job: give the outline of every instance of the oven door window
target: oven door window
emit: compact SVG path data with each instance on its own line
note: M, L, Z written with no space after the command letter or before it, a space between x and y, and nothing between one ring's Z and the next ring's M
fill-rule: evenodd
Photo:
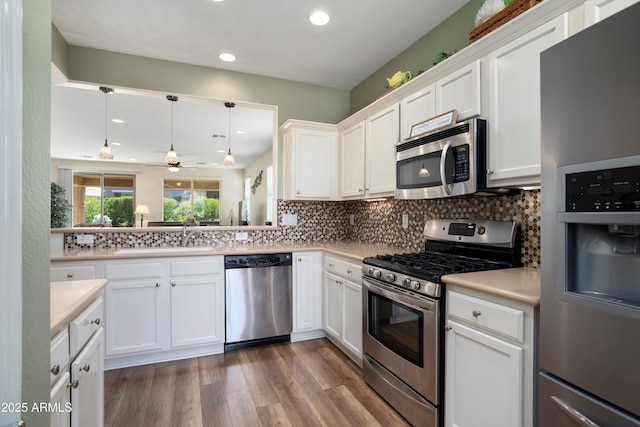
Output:
M398 161L396 167L397 189L424 188L442 186L442 180L440 174L440 164L442 151L438 151ZM469 162L468 157L469 147L468 143L460 146L453 147L448 151L445 163L445 180L447 184L466 181L469 180Z
M423 340L424 316L422 312L372 292L368 292L368 333L387 348L408 361L422 368L424 364L423 353Z

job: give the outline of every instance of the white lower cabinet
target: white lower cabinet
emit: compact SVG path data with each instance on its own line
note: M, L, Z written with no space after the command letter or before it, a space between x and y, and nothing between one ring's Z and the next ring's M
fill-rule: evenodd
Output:
M169 258L140 260L125 260L107 263L104 269L109 282L106 288L106 368L115 368L223 352L224 342L224 281L222 256L178 259Z
M79 427L102 426L104 417L103 411L104 393L103 379L104 375L104 360L103 329L99 328L86 345L71 364L71 401L72 405L71 420L71 427Z
M360 367L362 363L362 290L360 282L361 276L361 266L342 259L331 256L326 256L325 260L323 312L324 326L328 338L356 362Z
M293 295L292 331L291 340L296 341L324 336L322 321L322 310L321 306L322 296L322 252L305 252L293 253L293 285L292 289Z
M534 369L535 314L532 307L461 289L447 291L447 301L445 381L445 426L456 427L530 427L534 425L533 403L535 374Z
M51 364L50 416L50 427L101 427L104 423L104 403L104 336L102 324L103 318L103 298L99 297L93 301L52 339L50 356Z

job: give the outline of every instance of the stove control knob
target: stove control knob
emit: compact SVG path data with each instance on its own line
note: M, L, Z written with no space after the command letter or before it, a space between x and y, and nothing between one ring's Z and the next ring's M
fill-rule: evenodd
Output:
M417 281L411 281L411 287L415 290L419 290L421 286L419 282Z
M378 278L380 278L382 274L380 270L374 269L373 273L373 277Z
M395 275L392 273L388 273L385 275L385 279L390 282L394 282L395 280Z
M402 282L402 285L405 287L409 288L411 285L411 280L409 278L405 278Z
M370 267L367 270L367 275L373 276L374 269Z

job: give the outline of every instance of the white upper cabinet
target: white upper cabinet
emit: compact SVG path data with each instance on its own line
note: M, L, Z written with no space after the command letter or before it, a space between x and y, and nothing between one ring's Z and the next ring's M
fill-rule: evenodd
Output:
M392 196L395 189L395 146L399 142L400 114L400 107L398 102L369 116L363 121L357 123L341 133L340 142L340 195L344 198L359 198Z
M366 185L365 190L368 196L376 197L393 195L395 188L395 148L399 141L399 121L400 109L399 104L395 104L370 117L366 121L366 166L365 170L366 176Z
M480 67L480 60L475 61L452 72L449 75L435 82L436 102L436 115L452 110L457 110L457 114L458 120L462 120L477 116L481 114L481 90Z
M340 193L341 197L364 197L365 181L365 122L361 121L342 132L340 138L340 167L341 175Z
M424 121L436 115L435 84L432 84L408 96L401 101L401 138L404 140L411 138L411 129L413 125Z
M335 125L297 120L289 120L280 127L284 137L285 163L284 171L285 199L290 200L331 200L337 198L337 169L338 159L337 155L338 133Z
M488 186L493 187L509 185L535 185L540 183L540 53L567 37L567 12L499 48L487 56L489 72L488 92L489 104L488 125L489 129L488 148Z
M585 11L585 27L590 26L618 12L636 3L640 0L588 0L584 3Z

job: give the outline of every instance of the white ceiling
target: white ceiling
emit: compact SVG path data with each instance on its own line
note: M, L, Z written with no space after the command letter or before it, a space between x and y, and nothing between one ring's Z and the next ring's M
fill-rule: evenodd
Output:
M123 53L279 78L338 89L350 90L468 2L463 0L226 0L219 2L209 0L52 0L52 20L69 44ZM118 89L109 99L109 118L120 118L126 121L120 125L109 122L108 137L117 161L160 165L170 145L171 102L167 101L164 94L132 95ZM52 133L51 156L55 158L95 160L104 136L105 109L104 94L95 87L78 87L54 86L52 94ZM214 167L213 162L221 163L223 156L216 150L227 148L227 138L210 138L211 134L228 135L228 112L222 102L181 98L174 105L174 146L183 165ZM240 168L268 149L273 137L274 111L239 105L231 111L233 128L245 130L245 135L231 134L231 148ZM313 26L308 19L309 13L319 9L326 11L332 20L323 27ZM232 52L238 60L230 64L217 59L220 52Z

